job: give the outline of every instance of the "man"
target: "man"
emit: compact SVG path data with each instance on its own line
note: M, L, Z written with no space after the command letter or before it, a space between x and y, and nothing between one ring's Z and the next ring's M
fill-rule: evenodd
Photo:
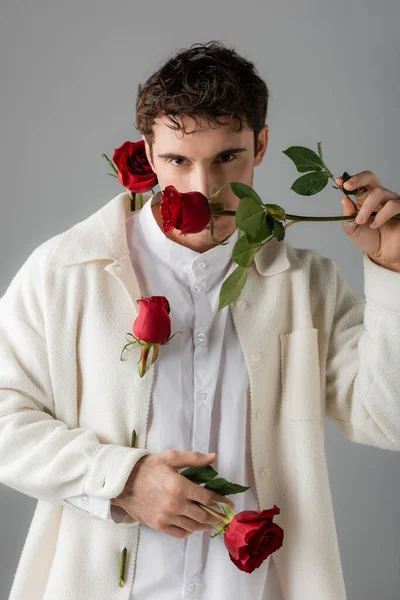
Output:
M363 172L351 178L354 186L368 189L358 200L368 220L342 229L363 253L366 302L352 292L333 261L311 250L293 249L286 240L268 243L257 253L239 300L217 312L219 285L235 267L230 255L238 233L231 215L215 219L215 238L229 243L219 247L212 242L209 229L181 238L179 231L163 232L159 191L140 210L130 213L130 194L122 193L85 220L45 242L34 251L12 281L0 304L0 482L39 500L11 590L10 600L140 599L181 597L286 600L344 600L345 595L324 451L324 419L327 415L351 441L400 450L400 382L396 360L400 326L400 223L392 217L400 211L400 196L382 187L373 173ZM268 142L268 127L265 122L268 91L252 64L217 43L190 49L171 59L141 87L137 104L137 127L145 140L147 157L162 189L171 184L182 192L197 190L210 198L226 181L240 181L253 186L253 168L262 162ZM252 486L245 493L235 495L235 511L279 506L282 512L275 521L285 529L284 545L251 575L234 568L220 538L210 539L208 526L216 522L194 503L225 499L187 480L177 472L181 467L211 464L227 479ZM137 313L137 298L155 294L171 298L172 328L183 332L160 351L160 356L143 379L137 373L138 348L125 363L118 360L121 347ZM239 201L226 185L218 200L234 211ZM377 230L369 229L370 215L379 206ZM122 578L119 569L123 548L128 549ZM184 127L182 137L169 127L175 121ZM343 206L343 215L355 214L351 201ZM135 448L129 447L133 428L138 436ZM188 131L193 115L197 117L195 130ZM244 128L237 128L237 116L243 117Z

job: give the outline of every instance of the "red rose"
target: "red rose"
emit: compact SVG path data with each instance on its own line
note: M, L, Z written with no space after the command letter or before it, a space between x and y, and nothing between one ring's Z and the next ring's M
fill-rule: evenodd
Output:
M260 511L246 510L236 514L231 521L224 533L224 541L225 545L228 550L231 561L241 570L250 573L260 566L267 557L282 546L284 532L280 526L273 522L273 515L280 513L280 509L274 504L273 508Z
M161 206L160 209L163 222L164 231L169 231L175 228L181 231L181 235L189 233L197 233L203 230L210 221L211 217L211 210L208 198L199 192L193 192L181 193L172 185L168 185L162 192Z
M136 142L125 141L119 148L114 149L113 160L118 168L118 179L123 186L131 192L138 193L143 193L152 189L158 182L157 177L147 159L144 140Z
M148 298L141 298L137 300L139 307L139 315L135 320L133 326L133 334L141 341L151 344L165 344L170 336L171 330L171 323L169 315L170 311L170 306L166 297L162 296L152 296Z

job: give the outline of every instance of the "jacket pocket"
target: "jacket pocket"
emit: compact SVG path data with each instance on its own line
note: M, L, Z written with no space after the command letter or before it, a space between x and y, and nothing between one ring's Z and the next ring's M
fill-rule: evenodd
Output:
M284 416L290 420L297 421L321 419L320 363L318 341L318 329L314 328L305 329L297 329L288 334L280 334L281 354L282 411Z

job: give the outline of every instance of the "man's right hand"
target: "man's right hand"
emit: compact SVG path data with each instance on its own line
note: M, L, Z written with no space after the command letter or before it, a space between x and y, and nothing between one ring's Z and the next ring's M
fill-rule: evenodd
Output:
M234 510L234 503L228 498L191 481L176 471L186 467L198 467L207 465L215 461L216 454L204 454L199 452L185 451L179 451L170 449L163 452L146 455L136 463L127 481L123 493L111 500L111 504L121 507L133 518L158 531L162 531L174 537L181 538L187 537L194 531L211 531L215 529L215 525L223 525L222 521L207 512L194 502L198 501L206 506L216 501L228 503ZM213 510L224 516L213 505Z

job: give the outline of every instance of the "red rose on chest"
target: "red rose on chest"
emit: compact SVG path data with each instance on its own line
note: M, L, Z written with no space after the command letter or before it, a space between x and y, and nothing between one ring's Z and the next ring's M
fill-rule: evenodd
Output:
M144 342L152 344L165 344L170 336L171 330L171 323L169 315L170 311L170 306L168 300L163 296L154 296L147 298L141 298L137 300L139 307L139 316L134 320L133 331L134 335L139 339Z
M142 297L137 300L139 307L139 314L133 324L133 334L128 332L129 339L128 343L124 346L121 352L120 360L123 360L123 354L126 349L133 344L138 344L142 347L141 356L138 362L140 377L143 377L149 367L148 364L149 353L151 350L151 359L150 366L154 363L158 356L159 350L159 345L167 345L176 334L171 335L170 305L168 299L164 296L152 296L146 298Z

